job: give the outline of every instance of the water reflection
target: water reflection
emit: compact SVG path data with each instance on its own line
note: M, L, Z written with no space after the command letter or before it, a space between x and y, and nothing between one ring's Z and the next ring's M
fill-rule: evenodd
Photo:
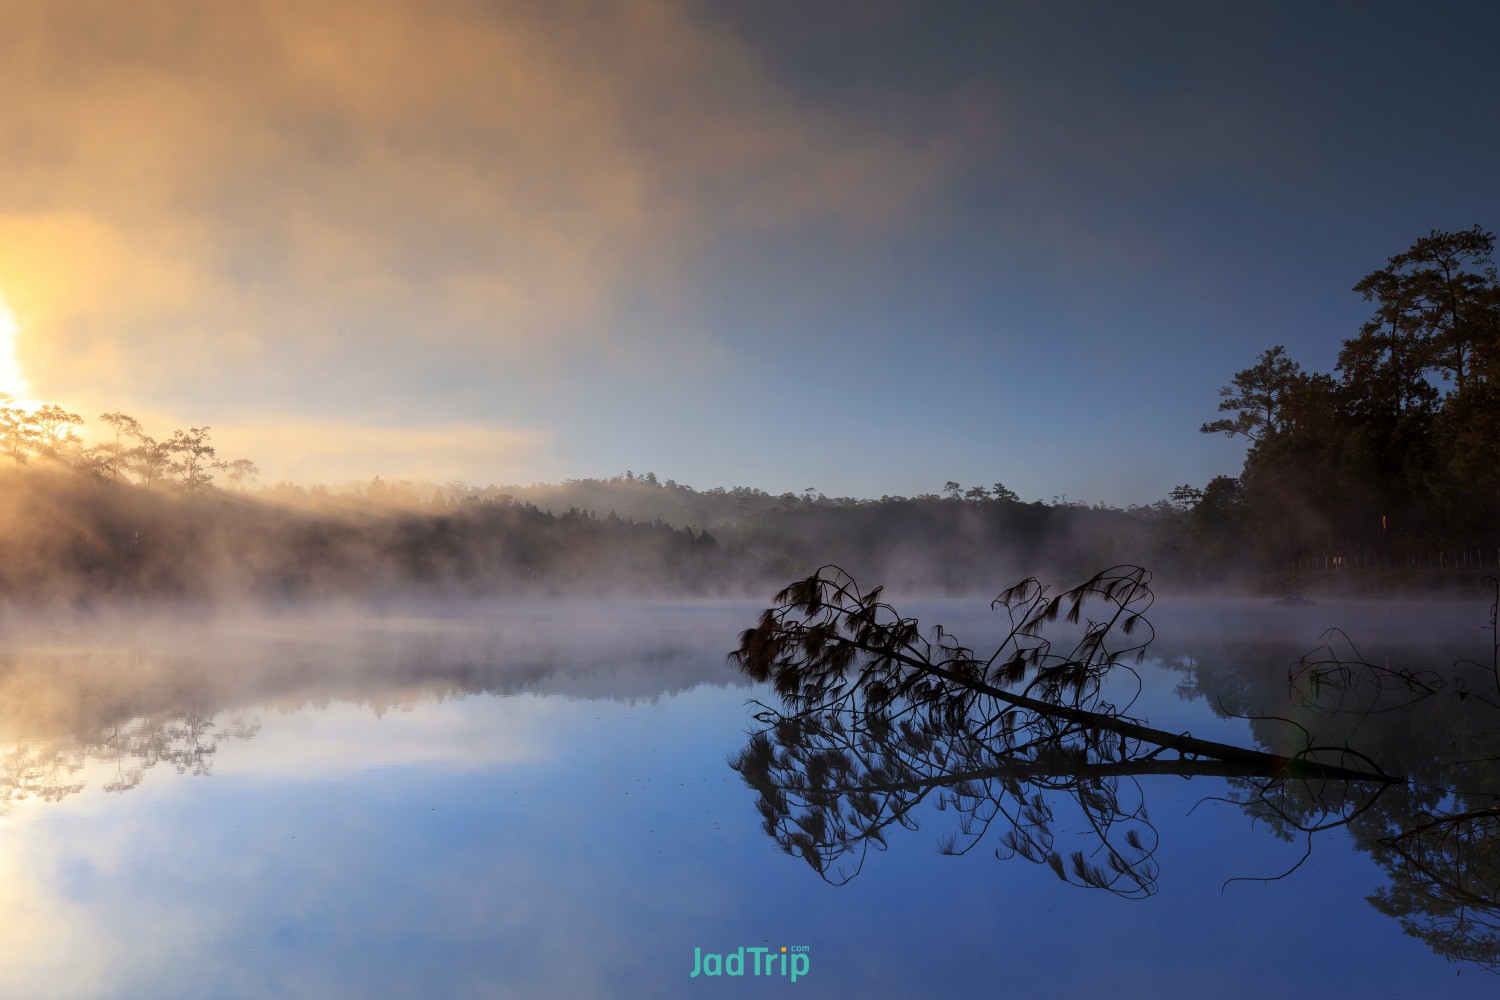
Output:
M179 774L208 775L221 740L251 738L259 731L260 723L246 720L241 713L229 713L223 718L192 713L177 717L140 718L63 739L26 741L0 746L0 810L30 798L55 802L86 787L80 776L91 763L111 764L114 772L102 787L105 791L118 792L135 788L150 769L165 763Z
M379 714L470 695L536 693L628 701L663 697L703 684L747 683L717 668L723 652L715 629L703 627L721 615L726 631L733 609L653 604L649 618L637 616L629 605L559 602L495 614L484 608L448 606L374 616L337 609L305 609L284 614L213 618L186 624L172 608L129 618L74 617L12 622L0 644L0 813L26 800L60 801L92 785L110 793L134 789L156 767L188 775L208 775L224 742L253 739L262 729L262 716L348 703Z
M32 797L0 820L0 995L60 997L485 996L701 996L706 983L688 978L694 950L804 941L813 948L813 974L796 985L803 996L932 996L993 991L997 941L1014 988L1039 995L1113 993L1127 973L1141 995L1323 995L1361 991L1486 996L1487 977L1456 976L1363 900L1382 879L1337 829L1316 835L1319 862L1270 887L1218 889L1225 875L1279 872L1277 854L1296 856L1236 807L1206 807L1182 820L1194 799L1224 791L1225 779L1159 782L1154 774L1186 765L1233 774L1228 761L1118 752L1101 739L1085 798L1114 781L1122 814L1110 838L1127 855L1126 829L1141 821L1160 833L1152 855L1131 870L1157 893L1147 904L1060 887L1046 863L999 865L983 856L1000 841L1004 820L973 846L960 838L965 813L934 808L943 784L937 751L890 750L935 787L905 815L971 855L967 863L918 849L875 854L858 879L838 891L770 848L739 777L722 764L743 746L744 699L771 693L732 688L722 655L759 606L577 605L393 610L383 616L293 613L257 619L6 622L0 632L0 733L43 773L24 788L85 786L56 804ZM1258 657L1197 643L1164 651L1172 671L1145 663L1137 708L1171 738L1184 729L1287 761L1307 742L1294 725L1214 719L1220 683L1285 699L1286 668L1299 646ZM1053 847L1071 878L1074 850L1111 872L1091 841L1068 773L1036 749L1034 771L980 776L998 791L1008 780L1048 799ZM1129 705L1136 682L1099 687L1101 703ZM1327 983L1328 954L1370 954ZM1060 641L1068 607L1046 626L1060 655L1076 644ZM756 996L756 983L723 980L712 991ZM949 603L922 618L959 624L962 610ZM71 746L81 770L41 766ZM933 743L963 749L967 737L937 727ZM893 848L919 846L897 823L886 829ZM1265 709L1250 696L1223 706L1243 714ZM1202 683L1202 698L1183 702L1172 691ZM1099 943L1087 961L1076 958L1079 939ZM982 622L962 620L964 633L983 636ZM1170 606L1151 615L1170 625Z
M542 996L618 996L616 977L662 985L715 911L712 900L650 887L696 885L724 847L710 803L733 783L715 766L736 740L728 720L746 696L722 662L727 638L747 609L720 605L572 602L388 609L384 614L329 608L195 620L172 611L32 621L11 612L0 627L0 752L11 765L9 803L0 819L0 994L7 997ZM642 924L659 936L655 948L641 948ZM705 754L704 733L725 734Z
M1346 826L1358 848L1378 863L1389 881L1366 897L1376 909L1399 920L1406 933L1427 943L1438 955L1500 972L1500 674L1500 652L1492 642L1487 662L1421 647L1396 648L1372 663L1343 632L1333 632L1328 645L1295 659L1283 677L1265 669L1285 648L1220 649L1210 656L1180 656L1175 663L1185 676L1179 690L1185 698L1203 698L1221 714L1246 718L1262 746L1276 738L1277 727L1290 723L1327 741L1353 741L1410 779L1368 802L1309 782L1288 782L1271 793L1247 783L1231 781L1228 796L1258 822L1286 840L1303 838L1305 853L1315 849L1311 834L1329 826Z
M1118 568L1054 599L1031 580L996 602L1010 625L994 656L979 656L939 628L929 634L838 572L825 572L793 586L742 636L736 659L749 676L772 684L780 703L759 706L760 727L730 764L755 793L765 833L831 883L846 884L897 827L913 830L939 812L956 816L938 843L944 853L966 853L988 839L996 856L1049 864L1063 881L1132 898L1151 896L1158 888L1165 841L1148 810L1148 775L1222 778L1228 791L1206 790L1204 798L1230 801L1259 827L1304 847L1303 858L1262 881L1291 877L1322 835L1346 829L1389 878L1368 900L1444 957L1500 971L1500 658L1485 663L1405 648L1368 659L1343 633L1330 633L1327 645L1299 656L1272 642L1167 651L1167 662L1183 675L1177 692L1247 724L1253 743L1240 747L1156 731L1129 714L1139 677L1130 670L1152 637L1143 615L1151 600L1143 574Z

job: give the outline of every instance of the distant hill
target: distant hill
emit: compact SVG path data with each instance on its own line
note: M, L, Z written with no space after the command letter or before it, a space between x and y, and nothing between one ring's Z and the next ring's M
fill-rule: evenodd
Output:
M465 500L439 510L402 510L342 498L293 506L215 489L187 492L108 481L74 470L24 467L0 472L0 595L12 600L77 602L101 598L160 597L182 599L361 597L407 593L722 593L734 575L727 556L709 533L576 511L555 515L512 500Z
M97 467L39 460L0 472L0 600L75 602L139 598L297 600L313 597L367 598L397 595L529 595L588 594L764 597L829 562L841 566L863 584L914 594L994 594L1027 576L1066 585L1121 562L1147 566L1160 590L1285 589L1331 590L1335 585L1430 589L1425 575L1415 583L1377 579L1308 581L1256 564L1206 500L1186 509L1166 503L1128 510L1030 501L950 484L946 496L834 498L812 493L775 495L749 488L699 490L635 475L516 487L372 481L333 489L282 484L250 492L170 482L150 486L104 477Z

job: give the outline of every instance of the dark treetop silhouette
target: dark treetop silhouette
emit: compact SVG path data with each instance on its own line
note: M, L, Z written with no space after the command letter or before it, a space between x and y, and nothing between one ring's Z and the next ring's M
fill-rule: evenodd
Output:
M1299 777L1380 787L1398 780L1349 747L1308 745L1287 757L1156 729L1128 715L1140 685L1129 660L1139 661L1154 633L1142 615L1153 602L1147 570L1119 565L1056 597L1030 578L1001 595L992 605L1009 617L1009 630L993 654L983 659L938 626L928 633L881 600L879 587L865 595L845 572L830 566L784 589L754 627L744 631L731 659L755 681L769 682L784 704L780 710L759 703L762 728L730 763L757 793L766 831L789 853L803 857L823 878L840 885L858 873L870 849L883 849L891 825L916 828L914 809L930 796L940 808L957 811L960 828L941 845L949 853L968 852L993 825L1003 829L999 854L1047 863L1065 880L1137 898L1156 891L1155 838L1135 778L1149 774L1237 776L1273 785ZM1054 832L1056 809L1066 801L1081 815L1089 850L1075 850L1065 862ZM1055 642L1050 633L1071 625L1071 646Z

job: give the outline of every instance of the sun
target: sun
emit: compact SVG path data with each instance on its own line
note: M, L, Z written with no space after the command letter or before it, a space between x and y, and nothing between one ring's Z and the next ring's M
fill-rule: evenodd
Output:
M0 392L19 399L28 393L30 387L23 376L16 358L16 341L18 334L18 325L14 314L2 294L0 294Z

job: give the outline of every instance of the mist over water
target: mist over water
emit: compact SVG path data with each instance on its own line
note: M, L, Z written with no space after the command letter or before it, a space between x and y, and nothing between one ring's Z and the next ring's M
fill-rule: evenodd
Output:
M363 998L1035 997L1494 996L1500 959L1500 279L1494 249L1494 5L1304 5L1281 12L1220 5L641 2L0 0L0 784L0 999Z
M3 947L0 982L8 993L65 997L487 994L613 996L647 987L654 996L695 996L706 983L688 976L694 951L806 944L812 967L795 989L816 996L977 991L992 985L997 947L1032 990L1094 991L1128 967L1132 990L1175 993L1209 981L1219 995L1323 995L1336 965L1341 987L1485 996L1494 982L1472 954L1461 977L1420 935L1445 920L1440 902L1388 916L1366 899L1404 873L1356 824L1313 834L1308 863L1271 884L1224 881L1285 873L1303 854L1303 833L1279 836L1234 778L1134 778L1158 838L1152 894L1136 901L1061 883L1045 866L995 858L993 837L959 858L940 855L957 817L924 803L847 886L835 889L765 836L753 793L727 765L756 726L746 699L776 700L725 663L725 655L764 605L751 602L394 602L379 610L333 605L203 614L170 607L34 617L8 612L0 651L0 701L6 804L0 827L7 872L0 917L27 931ZM1287 670L1332 624L1344 627L1369 662L1448 671L1449 656L1486 653L1485 608L1366 603L1268 611L1268 602L1164 600L1150 614L1158 635L1142 665L1134 714L1167 729L1274 749L1288 728L1263 716L1287 715ZM1435 788L1445 779L1433 742L1469 727L1456 701L1425 700L1414 710L1377 716L1334 735ZM903 603L901 609L981 650L1004 634L987 602L945 599ZM1395 822L1412 811L1412 792L1382 795L1371 813ZM723 977L709 987L763 996L765 985ZM922 954L922 962L887 961L878 940ZM1337 957L1356 948L1366 959L1350 968ZM1087 961L1077 959L1079 939L1095 941ZM1303 917L1325 929L1310 939Z
M724 640L751 607L733 603L623 601L468 601L388 602L379 608L339 603L311 603L277 608L176 606L163 603L90 612L11 613L4 618L0 649L0 720L12 733L55 735L83 725L106 725L138 713L235 709L269 704L283 708L342 700L360 702L375 696L419 700L424 696L527 692L582 697L657 697L703 683L744 684L721 664Z

